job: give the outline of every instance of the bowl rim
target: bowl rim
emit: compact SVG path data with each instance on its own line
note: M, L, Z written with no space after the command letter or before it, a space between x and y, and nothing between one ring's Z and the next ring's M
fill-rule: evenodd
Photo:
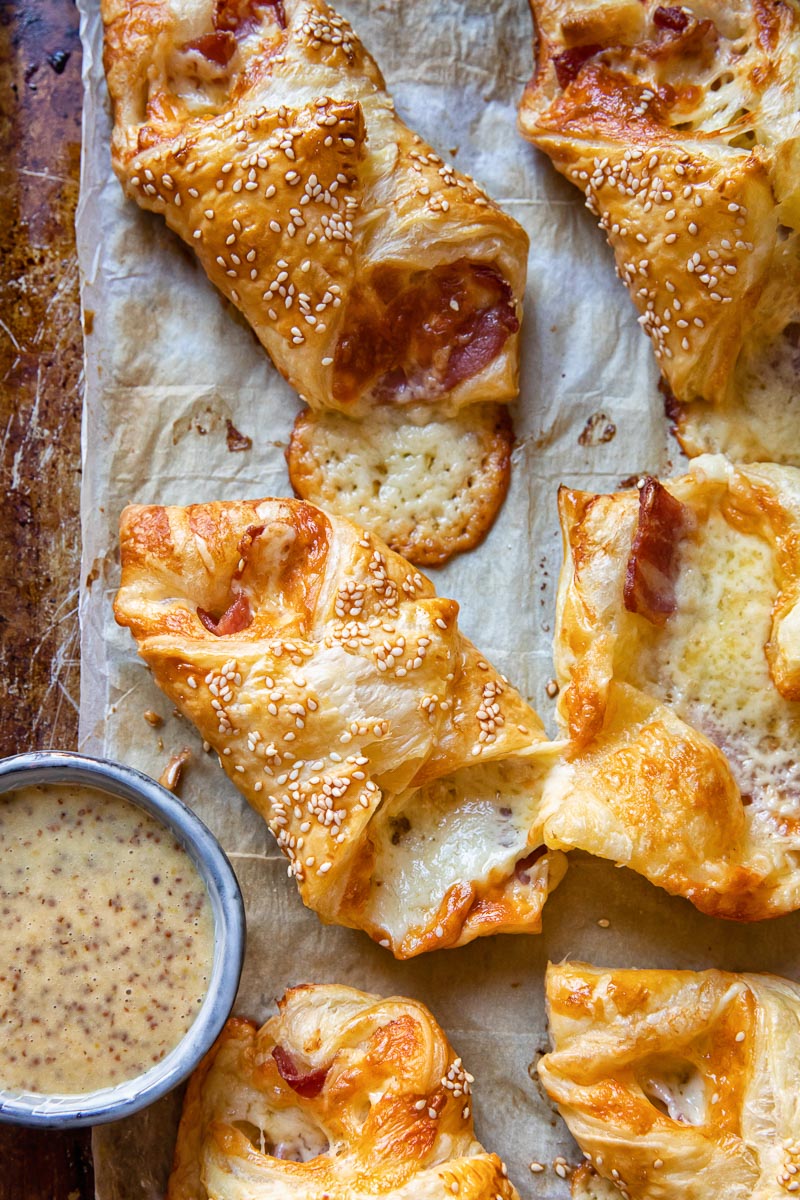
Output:
M200 1010L181 1040L161 1061L143 1073L121 1083L84 1094L61 1096L0 1088L0 1122L52 1128L74 1127L99 1124L131 1115L159 1099L189 1075L216 1040L233 1008L244 960L246 928L243 898L234 870L216 838L192 810L153 778L125 764L68 751L31 751L0 760L0 795L24 786L63 783L80 783L133 803L167 827L187 853L207 890L214 922L214 947L211 973Z

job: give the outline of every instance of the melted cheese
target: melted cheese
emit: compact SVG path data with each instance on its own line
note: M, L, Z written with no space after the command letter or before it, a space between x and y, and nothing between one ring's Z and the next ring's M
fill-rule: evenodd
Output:
M405 814L406 800L402 795L378 814L371 827L375 832L376 856L369 907L370 917L399 940L415 924L428 925L449 888L459 885L490 884L508 877L516 862L530 852L529 836L538 803L540 768L524 760L507 760L462 769L424 788L425 803L420 802L420 793L414 793L414 804L408 818ZM530 868L530 887L535 891L541 871L548 870L545 861Z
M692 1063L676 1061L669 1063L655 1063L642 1082L643 1090L650 1100L663 1109L670 1118L678 1123L698 1126L704 1124L707 1116L707 1100L705 1079Z
M241 1132L261 1154L268 1154L278 1159L304 1163L328 1151L331 1143L325 1132L308 1111L296 1106L288 1109L266 1108L259 1103L248 1106L249 1111L246 1119L231 1120L231 1124Z
M796 464L798 460L796 432L800 415L800 395L796 384L800 367L800 294L797 287L800 274L800 235L794 232L781 242L775 252L769 278L753 315L752 326L743 344L735 369L730 394L722 407L695 401L686 407L680 419L680 438L688 453L722 450L734 461L755 461Z
M800 815L800 765L796 757L800 730L800 704L785 700L777 690L770 675L765 649L770 633L773 601L778 588L773 551L763 538L734 529L719 512L711 512L699 538L683 542L680 573L676 585L677 610L664 627L642 643L640 657L630 663L630 682L667 703L685 721L705 734L725 752L746 803L751 802L755 811L781 818Z

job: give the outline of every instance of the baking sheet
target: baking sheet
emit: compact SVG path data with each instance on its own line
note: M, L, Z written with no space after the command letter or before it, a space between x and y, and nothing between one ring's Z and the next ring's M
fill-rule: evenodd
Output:
M603 965L771 970L799 978L800 915L749 928L715 922L628 872L576 854L566 879L546 905L542 936L497 937L399 964L361 933L322 925L302 904L264 823L241 798L187 724L175 715L136 657L133 640L112 621L111 600L118 581L117 520L126 502L181 503L290 494L283 454L299 404L247 327L211 286L189 252L155 217L126 202L110 168L108 104L103 80L98 0L80 0L85 53L84 153L78 239L88 323L84 428L81 751L120 758L158 777L170 755L188 745L193 753L181 792L228 850L245 892L249 930L247 960L236 1010L262 1022L287 986L300 982L341 982L369 990L413 996L427 1002L476 1076L476 1131L486 1146L502 1155L523 1198L567 1196L568 1187L551 1168L555 1155L577 1164L580 1154L527 1068L547 1044L542 982L547 959L582 958ZM649 343L641 334L627 293L614 277L612 257L579 196L515 131L516 104L531 70L531 22L524 0L342 0L340 7L380 62L401 114L439 149L476 178L529 230L531 247L523 336L523 369L511 492L495 526L480 548L431 573L439 592L460 601L462 628L530 700L553 730L553 701L547 697L556 585L561 556L556 507L557 483L609 490L633 474L681 471L681 451L668 434ZM149 1200L163 1195L178 1108L175 1096L153 1110L93 1134L99 1200ZM253 440L248 450L229 450L228 424ZM165 717L155 730L142 717L149 708ZM544 1174L531 1175L530 1161L548 1164Z

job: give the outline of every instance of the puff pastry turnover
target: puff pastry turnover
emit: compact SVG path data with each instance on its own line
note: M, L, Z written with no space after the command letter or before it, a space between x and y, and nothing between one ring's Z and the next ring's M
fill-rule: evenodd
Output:
M538 1062L539 1076L600 1180L573 1194L659 1200L781 1200L797 1191L800 1178L800 1116L797 1104L800 1051L800 987L776 976L689 971L600 969L578 962L548 968L546 990L553 1051Z
M751 921L800 907L800 799L797 748L800 737L800 471L769 465L734 467L721 457L702 456L685 477L666 480L644 479L640 489L603 496L561 489L560 508L565 554L557 604L556 665L561 688L558 713L571 741L567 754L549 775L544 820L548 845L580 848L627 865L710 914Z
M391 503L376 513L368 501L384 476L399 438L397 412L417 427L431 418L449 422L455 437L461 428L460 411L480 401L482 426L490 433L498 422L497 404L514 399L518 389L518 332L527 265L527 235L469 179L445 162L398 118L379 70L348 23L322 0L101 0L106 29L105 62L114 115L112 162L128 196L158 214L195 250L211 281L241 310L277 366L312 410L303 417L306 444L293 443L289 455L291 478L300 493L314 499L326 498L326 449L336 430L346 427L356 455L378 443L383 457L345 513L361 517L391 518ZM506 475L490 462L483 475L497 481L491 498L460 483L462 504L472 499L473 525L456 545L432 522L439 545L432 562L475 541L487 530L505 494ZM321 480L304 468L309 430L314 429ZM402 474L396 475L400 501L405 500Z
M224 770L272 828L306 903L325 920L363 929L401 958L437 947L463 944L484 933L539 930L545 896L564 874L563 856L544 853L537 816L542 780L554 753L536 714L458 630L456 602L437 597L430 582L372 535L300 501L266 500L177 507L130 507L121 521L122 581L114 609L119 622L130 628L157 683L218 753Z
M800 14L795 0L709 0L669 8L652 0L532 0L538 40L536 72L520 108L520 128L584 194L614 250L617 272L629 289L672 395L680 402L676 413L687 452L713 448L752 458L799 460L796 450L782 436L780 408L795 392L785 375L794 378L800 294Z
M401 998L382 999L341 985L293 987L278 1004L279 1012L260 1029L244 1019L230 1019L217 1043L192 1077L185 1099L167 1200L272 1200L453 1200L520 1200L498 1156L485 1152L473 1135L471 1079L428 1010L421 1003Z

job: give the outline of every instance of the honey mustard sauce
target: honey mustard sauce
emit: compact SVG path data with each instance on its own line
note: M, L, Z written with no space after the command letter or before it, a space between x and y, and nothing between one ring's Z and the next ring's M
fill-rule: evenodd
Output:
M63 784L22 788L0 796L0 1088L52 1094L82 1094L131 1079L153 1066L175 1047L197 1016L208 984L213 956L213 918L207 892L188 855L164 826L125 800L82 786Z

